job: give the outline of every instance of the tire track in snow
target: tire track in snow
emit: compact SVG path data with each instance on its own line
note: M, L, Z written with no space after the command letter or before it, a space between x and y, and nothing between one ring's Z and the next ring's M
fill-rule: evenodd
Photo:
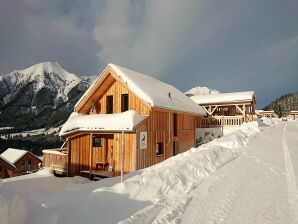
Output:
M290 209L290 224L297 224L298 222L298 196L296 180L294 173L293 166L288 146L286 140L286 131L287 125L285 125L283 131L282 141L282 145L284 153L285 166L287 183L288 189L288 197Z

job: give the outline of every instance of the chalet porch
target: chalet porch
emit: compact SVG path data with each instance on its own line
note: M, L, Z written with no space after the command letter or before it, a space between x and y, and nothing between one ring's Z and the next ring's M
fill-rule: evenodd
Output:
M115 168L119 170L121 157L120 156L118 143L122 143L118 139L123 137L118 133L105 133L100 132L96 133L82 133L77 135L73 138L68 139L68 148L53 149L47 150L43 150L44 161L43 163L44 167L48 167L53 169L54 173L65 176L72 176L79 175L90 178L97 177L111 177L119 174L119 172L115 172Z
M53 169L54 173L65 176L67 176L68 170L68 157L67 148L61 148L57 149L43 150L44 160L44 167L48 167ZM100 178L113 177L114 173L109 163L105 162L98 162L95 167L97 167L95 169L91 169L85 170L80 171L80 175L84 177L86 177L92 179L95 177L102 177Z

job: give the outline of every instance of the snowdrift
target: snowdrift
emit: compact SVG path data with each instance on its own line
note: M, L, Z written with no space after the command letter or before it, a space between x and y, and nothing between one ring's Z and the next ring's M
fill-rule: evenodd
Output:
M141 222L149 223L153 222L160 223L168 223L173 221L178 215L182 213L190 198L190 193L199 185L203 178L207 177L212 173L234 159L243 151L242 147L248 144L249 137L254 136L259 130L257 122L251 122L249 123L244 123L238 131L197 148L193 148L186 152L178 155L154 166L144 169L142 173L128 179L124 183L120 183L110 188L102 188L94 190L94 193L104 191L124 194L128 194L130 198L147 201L151 201L153 204L125 220L121 223L137 223Z

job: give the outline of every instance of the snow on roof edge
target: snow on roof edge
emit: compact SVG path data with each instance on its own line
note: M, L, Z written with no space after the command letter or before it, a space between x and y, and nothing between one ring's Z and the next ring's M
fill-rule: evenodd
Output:
M252 101L255 97L255 92L253 91L243 91L241 92L234 92L224 93L205 95L199 95L191 96L190 99L199 104L207 104L220 103L235 102Z
M129 132L133 131L136 126L148 117L147 115L139 115L136 111L131 110L120 113L110 114L104 114L86 115L80 114L73 112L63 126L58 136L63 136L79 131L97 131L116 132L120 132L122 131Z
M28 153L32 155L34 157L41 161L40 158L31 152L27 150L21 149L11 148L7 148L0 156L8 161L13 164L14 164L25 155Z

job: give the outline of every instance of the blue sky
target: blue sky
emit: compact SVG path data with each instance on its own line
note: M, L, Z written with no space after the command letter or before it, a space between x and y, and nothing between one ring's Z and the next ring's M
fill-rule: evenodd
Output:
M154 76L165 82L175 85L178 89L185 91L195 86L207 86L223 92L252 90L256 91L258 107L262 107L283 94L298 91L298 0L204 0L182 1L178 0L118 1L111 0L107 1L45 0L24 0L20 1L2 0L0 4L0 74L5 74L16 69L22 69L43 61L56 61L69 71L79 75L98 74L109 63L119 64L143 73Z

